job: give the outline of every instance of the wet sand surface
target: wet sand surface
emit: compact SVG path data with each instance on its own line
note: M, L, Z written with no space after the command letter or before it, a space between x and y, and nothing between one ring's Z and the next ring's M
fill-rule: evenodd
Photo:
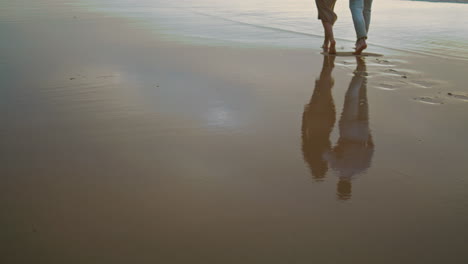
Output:
M468 212L467 135L468 90L466 84L467 63L419 56L358 58L323 56L318 49L302 50L194 46L165 41L125 20L97 16L72 10L53 19L4 22L1 26L0 84L2 119L2 173L0 191L2 263L405 263L467 263Z

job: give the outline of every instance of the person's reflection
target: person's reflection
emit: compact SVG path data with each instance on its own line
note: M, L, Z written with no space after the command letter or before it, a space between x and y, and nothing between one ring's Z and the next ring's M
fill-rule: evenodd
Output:
M367 77L366 67L364 59L360 57L356 57L357 67L346 94L343 109L339 123L339 138L337 144L332 149L330 146L330 135L335 119L335 114L332 97L330 91L332 85L326 84L322 85L322 78L332 80L330 75L331 73L330 65L324 64L324 69L321 74L320 79L316 82L316 86L310 102L305 108L302 127L303 143L302 149L303 149L304 158L309 165L314 178L324 178L329 166L339 173L339 180L337 184L337 197L341 200L347 200L351 198L352 189L351 178L369 168L374 150L374 146L369 126L369 121L367 95L366 85L367 81ZM317 92L320 95L326 86L329 93L325 96L316 96ZM319 113L317 110L311 111L311 109L325 109L329 109ZM328 77L324 76L324 72L328 73ZM308 132L313 130L315 134ZM325 57L325 60L330 60ZM315 136L315 138L309 138Z
M323 66L321 71L320 78L315 81L315 88L309 103L305 106L302 121L302 149L304 158L309 165L313 178L319 181L324 178L328 170L328 165L324 154L331 150L330 134L333 128L335 122L336 116L335 108L332 96L331 90L335 82L331 76L334 65L335 56L324 56Z

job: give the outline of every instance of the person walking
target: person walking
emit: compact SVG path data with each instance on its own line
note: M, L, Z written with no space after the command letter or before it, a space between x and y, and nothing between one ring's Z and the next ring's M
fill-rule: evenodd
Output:
M354 54L359 55L361 54L363 50L367 48L367 44L366 42L370 24L372 0L349 0L349 5L352 15L352 17L357 38Z
M324 52L328 52L330 54L336 54L336 42L334 38L333 30L333 26L337 19L337 16L334 11L334 7L337 0L315 0L318 11L318 17L322 22L325 34L324 41L322 48Z

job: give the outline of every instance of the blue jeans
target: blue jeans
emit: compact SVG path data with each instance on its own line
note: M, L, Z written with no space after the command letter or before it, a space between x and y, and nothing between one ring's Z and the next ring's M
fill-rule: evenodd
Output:
M352 15L354 25L357 37L357 39L366 38L368 33L371 15L372 0L349 0L349 5Z

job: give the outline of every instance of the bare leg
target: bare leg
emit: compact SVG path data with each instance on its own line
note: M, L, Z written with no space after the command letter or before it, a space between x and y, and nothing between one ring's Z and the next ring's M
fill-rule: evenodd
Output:
M329 40L328 33L326 29L325 22L322 21L322 23L324 30L324 41L322 46L323 52L328 52Z
M336 47L336 42L334 38L333 30L333 26L331 23L322 21L322 22L324 29L327 42L327 49L328 47L328 42L330 45L328 51L329 54L336 54L336 50L335 45Z
M327 36L324 37L324 41L322 47L322 48L324 52L328 52L328 50L329 40Z

